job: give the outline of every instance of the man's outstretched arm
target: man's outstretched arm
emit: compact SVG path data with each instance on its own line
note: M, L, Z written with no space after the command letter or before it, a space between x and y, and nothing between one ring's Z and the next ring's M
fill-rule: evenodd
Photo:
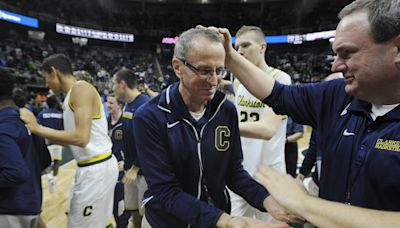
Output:
M373 210L325 200L323 199L310 196L305 189L290 176L285 174L280 173L266 166L260 166L256 176L260 181L268 190L271 195L283 206L292 212L301 216L317 227L352 227L356 228L375 227L398 227L400 224L400 212L394 212Z

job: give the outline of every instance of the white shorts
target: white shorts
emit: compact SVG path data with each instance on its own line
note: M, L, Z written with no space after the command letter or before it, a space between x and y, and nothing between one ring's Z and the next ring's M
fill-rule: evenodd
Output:
M70 193L67 228L76 228L78 227L87 228L91 227L96 228L104 228L111 224L113 219L113 209L114 191L117 181L119 172L116 158L113 155L110 159L96 164L77 168L75 178Z
M125 195L125 209L129 211L134 211L138 210L141 216L145 215L144 214L144 207L141 206L142 204L144 192L147 190L147 184L143 175L138 175L136 180L133 183L124 185Z
M229 190L229 192L231 200L231 215L234 216L244 216L252 218L254 218L270 223L280 223L280 222L274 219L270 214L266 212L262 212L248 204L242 197Z
M49 145L47 146L51 156L51 157L54 162L55 160L60 161L62 160L62 148L64 148L60 145L57 145L53 144L54 145Z
M15 228L35 228L37 227L37 223L39 219L39 215L0 215L0 227Z

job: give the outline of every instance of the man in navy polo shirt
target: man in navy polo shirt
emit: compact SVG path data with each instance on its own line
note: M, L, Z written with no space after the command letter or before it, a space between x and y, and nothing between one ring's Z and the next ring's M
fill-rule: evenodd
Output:
M234 73L250 92L273 108L276 113L291 115L296 122L310 125L315 129L322 151L322 164L320 188L320 197L324 199L353 205L366 208L389 211L400 211L400 106L400 41L400 0L377 1L373 0L357 0L345 7L339 14L340 22L337 27L333 50L338 54L332 66L333 72L342 72L345 78L317 84L298 86L286 86L280 84L241 57L232 47L229 32L225 29L218 29L225 38L226 62L228 69ZM399 213L394 213L392 219L400 218ZM325 214L335 214L334 210ZM356 219L347 219L354 223ZM320 223L314 225L325 226ZM319 213L323 214L322 208ZM368 221L364 218L358 219Z

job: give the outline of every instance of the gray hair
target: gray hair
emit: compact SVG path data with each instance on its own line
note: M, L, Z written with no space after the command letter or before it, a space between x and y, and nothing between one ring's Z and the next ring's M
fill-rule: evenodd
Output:
M380 43L388 41L396 36L400 34L400 0L356 0L342 9L338 15L339 19L344 19L342 18L357 11L365 10L368 14L368 20L370 24L371 30L371 34L375 42Z
M218 34L209 30L201 28L191 28L191 29L184 31L179 37L178 41L175 45L174 50L174 57L178 58L185 59L188 52L193 46L194 41L199 37L203 37L213 42L222 44L223 46L223 42L221 38Z

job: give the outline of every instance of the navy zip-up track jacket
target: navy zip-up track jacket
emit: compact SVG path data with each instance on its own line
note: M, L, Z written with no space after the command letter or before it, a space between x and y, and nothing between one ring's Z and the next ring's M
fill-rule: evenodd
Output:
M253 179L242 167L242 152L236 112L234 105L226 99L223 93L217 92L212 100L208 102L204 116L197 123L191 116L178 90L179 83L175 83L137 111L134 120L135 139L137 143L138 157L149 189L145 194L146 218L152 227L186 227L190 224L194 227L215 227L218 219L224 211L230 211L230 201L225 189L226 185L232 190L243 197L254 207L264 211L263 202L268 195L266 189Z

